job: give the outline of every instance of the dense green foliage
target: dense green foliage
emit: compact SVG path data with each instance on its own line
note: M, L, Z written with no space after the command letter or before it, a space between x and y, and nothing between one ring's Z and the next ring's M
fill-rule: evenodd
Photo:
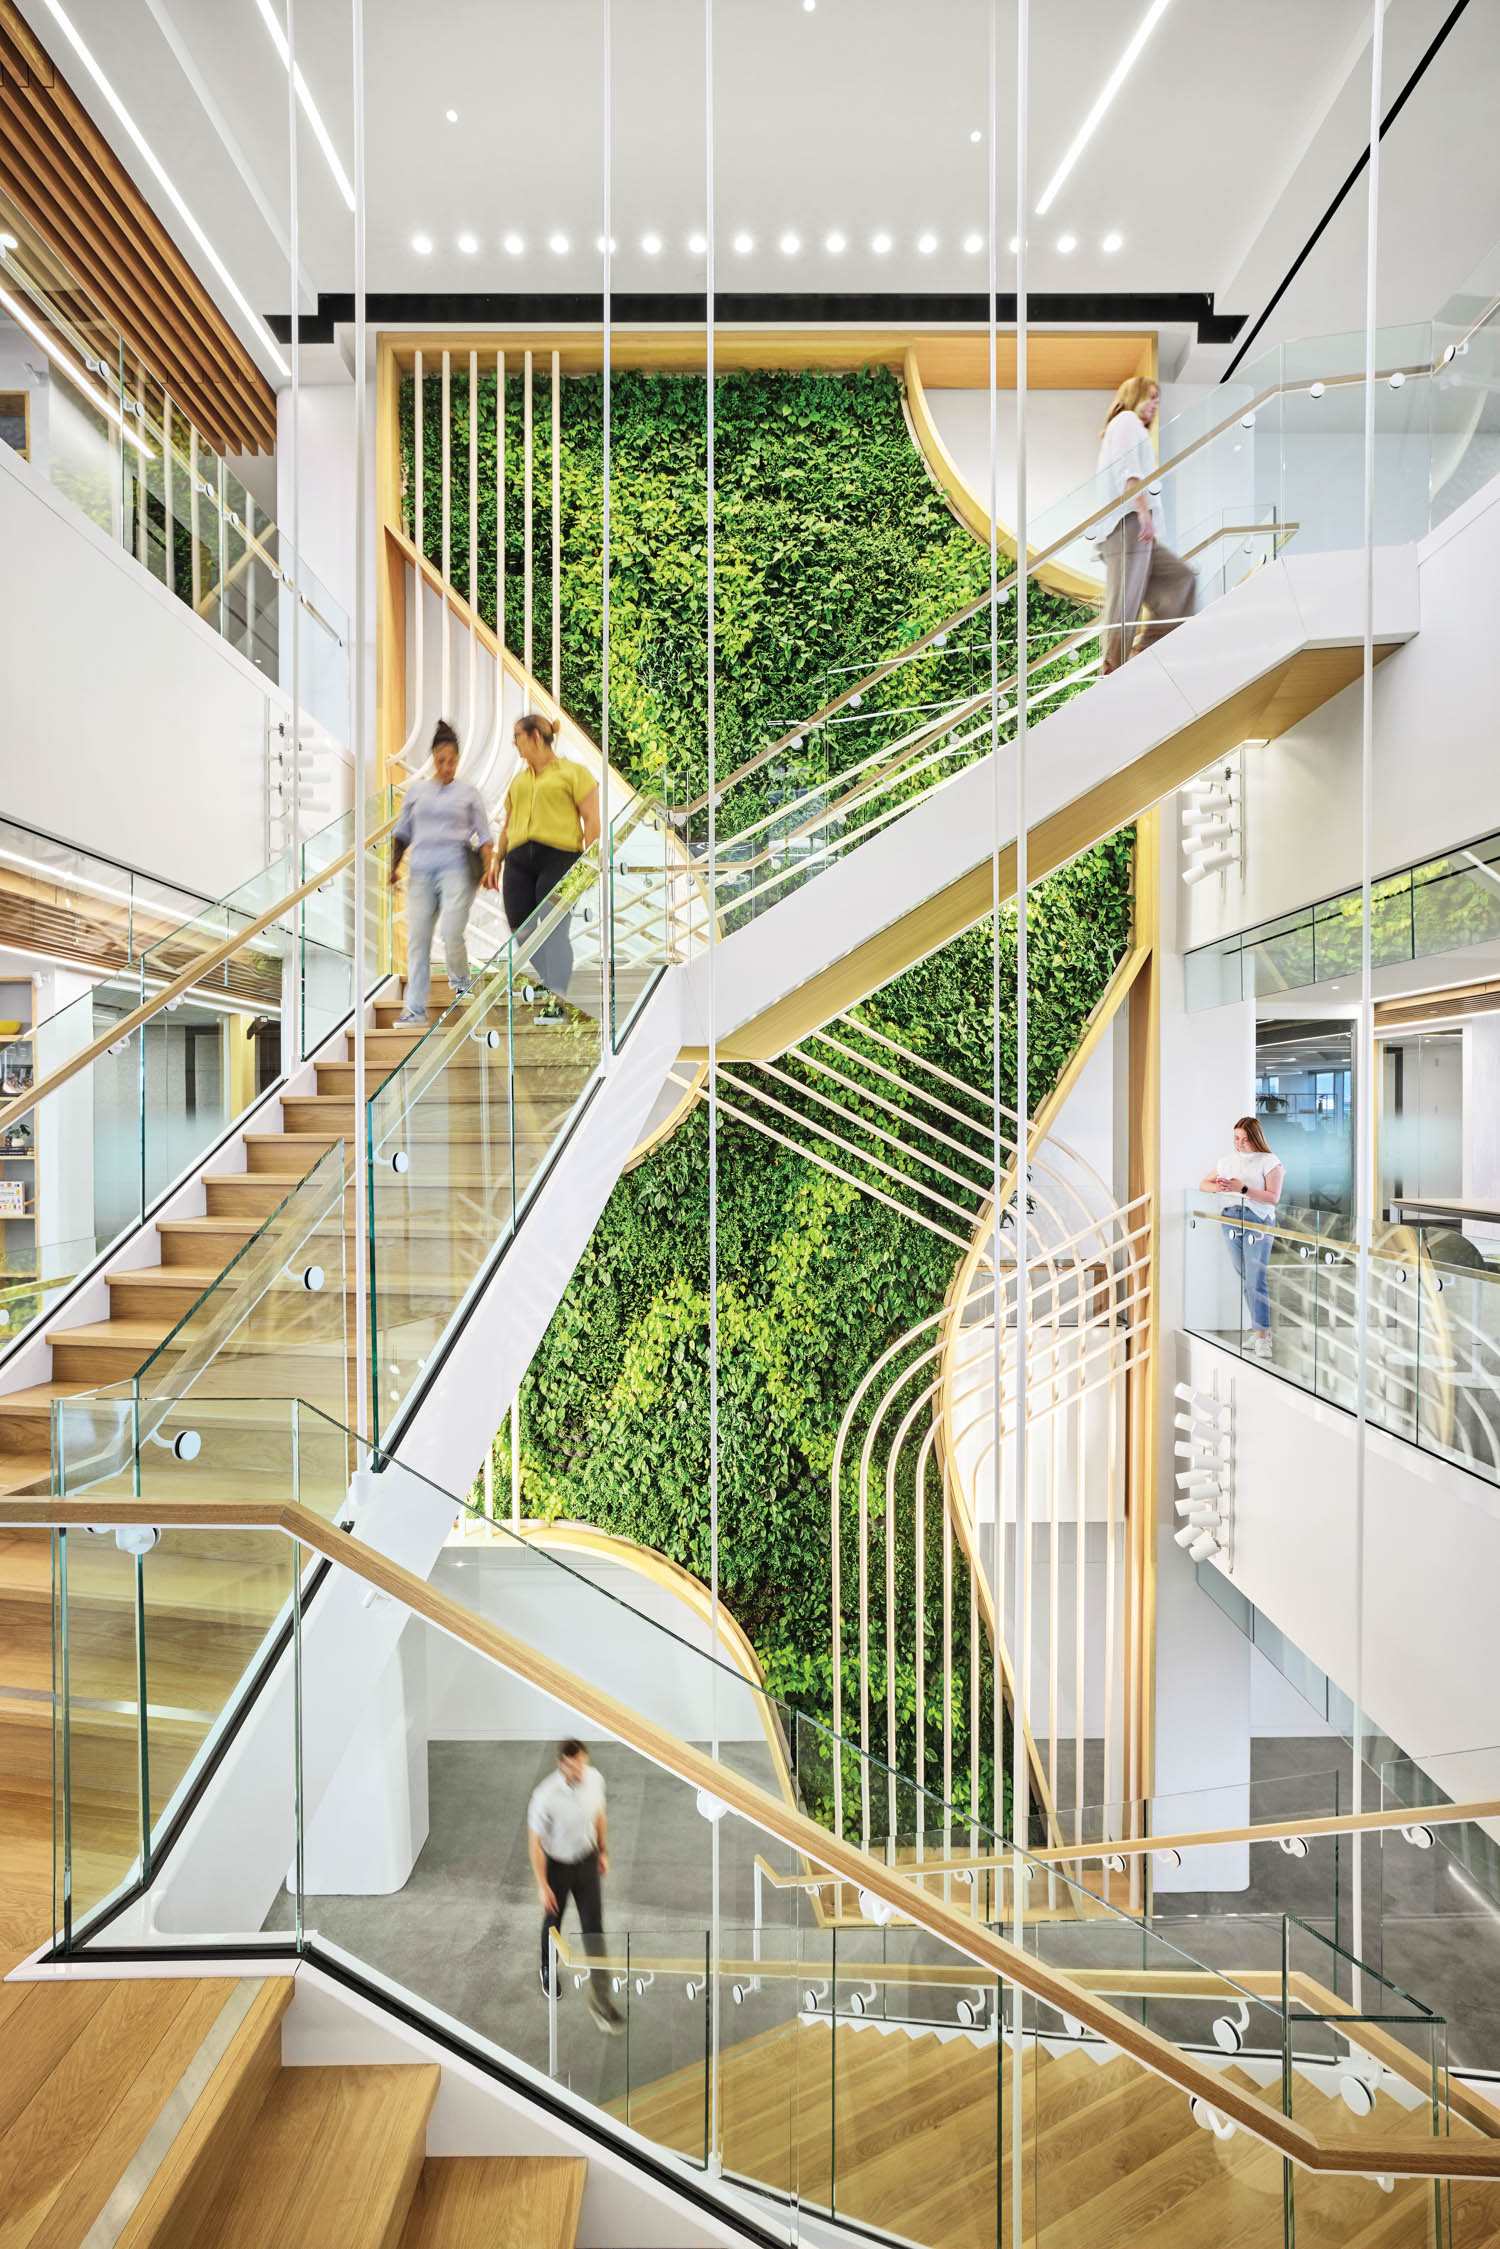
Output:
M858 1381L889 1343L942 1302L956 1263L953 1245L727 1117L717 1144L720 1579L726 1604L751 1635L775 1691L819 1717L831 1711L830 1477L838 1422ZM715 396L715 770L731 769L869 668L985 591L989 560L931 485L904 426L895 378L878 371L856 377L739 375L721 379ZM531 1366L523 1391L523 1470L528 1511L582 1518L658 1549L705 1578L709 1573L708 1132L701 1106L666 1144L618 1183ZM610 757L641 788L681 796L706 783L708 681L704 383L629 375L614 380L611 436ZM1130 845L1121 835L1036 887L1029 904L1031 1103L1051 1089L1128 938ZM562 385L562 702L596 737L600 730L602 444L600 382L577 378ZM867 1002L863 1016L966 1082L988 1089L992 1075L992 941L987 923L913 968ZM825 730L724 800L723 826L742 827L765 802L815 783L911 725L911 706L967 691L989 676L987 613L867 698L855 724ZM507 382L506 638L524 654L521 385ZM533 668L546 678L550 660L550 410L538 383ZM451 577L467 584L467 386L454 391L452 457L460 472L452 519ZM898 1481L898 1606L909 1619L916 1598L910 1474ZM900 1770L913 1770L916 1683L904 1658L894 1682ZM494 503L480 511L478 594L482 613L496 617ZM1029 620L1042 645L1080 620L1066 601L1034 591ZM883 1606L876 1600L869 1681L877 1740L885 1733ZM493 488L494 377L479 392L480 493ZM935 1477L924 1598L936 1650L940 1540ZM427 491L438 490L441 430L429 399L422 432ZM1001 1008L1001 1098L1015 1099L1015 1023ZM1014 915L1002 916L1000 990L1015 990ZM935 1663L929 1656L928 1774L937 1772ZM968 1693L967 1614L955 1619L955 1667ZM840 1523L849 1585L854 1561L847 1472ZM967 1736L960 1708L958 1801L967 1802ZM497 1482L509 1481L508 1428L495 1441ZM1008 670L1014 631L1007 607L998 655ZM442 534L428 514L423 544L438 560ZM846 1707L859 1692L853 1655L845 1667ZM990 1811L988 1757L982 1757L980 1807ZM989 1705L988 1657L981 1656L981 1706ZM411 389L407 389L407 466L411 491ZM883 1473L873 1537L882 1538Z
M884 659L985 593L989 555L955 519L927 475L903 422L897 378L879 369L852 376L737 374L718 378L714 437L715 771L724 775ZM615 766L647 793L692 796L707 786L708 618L705 385L698 376L614 376L610 440L610 755ZM598 739L602 728L603 492L602 379L581 376L563 381L560 459L561 702ZM838 770L901 729L905 710L981 686L989 673L988 619L983 614L883 687L779 770L734 791L723 807L726 827L743 826L766 803L766 789ZM551 390L539 372L534 389L532 656L535 673L551 678ZM506 376L506 642L525 654L524 400L520 377ZM477 384L474 430L478 485L477 602L486 621L497 622L496 381L492 372ZM469 400L466 374L452 385L450 576L461 589L469 584ZM423 382L424 549L441 564L441 419L435 383ZM1034 588L1028 617L1037 650L1079 617L1073 604ZM414 529L413 385L402 396L408 518ZM1006 672L1014 649L1012 611L1003 609L999 656Z

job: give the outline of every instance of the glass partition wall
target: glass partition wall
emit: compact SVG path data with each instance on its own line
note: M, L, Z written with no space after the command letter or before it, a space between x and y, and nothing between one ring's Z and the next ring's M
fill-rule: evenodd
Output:
M1165 1026L1164 960L1187 926L1172 790L1288 722L1255 691L1274 664L1299 712L1340 690L1368 729L1381 631L1367 549L1409 545L1473 486L1489 439L1440 368L1483 392L1483 293L1388 317L1359 246L1379 145L1349 199L1339 286L1300 328L1264 299L1191 300L1163 273L1228 273L1296 136L1281 99L1286 47L1258 25L1154 6L947 0L916 17L894 0L675 0L393 13L369 0L318 10L272 0L255 145L282 153L256 302L290 307L257 344L279 395L270 491L230 508L163 387L121 375L135 455L108 494L109 526L179 594L208 572L236 646L275 653L294 711L266 899L353 854L307 901L279 992L307 1051L349 1008L352 1123L140 1367L81 1413L85 1489L147 1497L196 1460L201 1485L292 1482L326 1522L399 1486L402 1446L458 1326L490 1286L549 1292L520 1388L487 1399L495 1435L440 1571L522 1566L549 1534L652 1578L741 1669L704 1665L690 1739L721 1767L776 1777L775 1729L742 1734L746 1689L807 1723L786 1786L828 1833L920 1874L1060 1973L1093 1973L1157 2035L1205 2051L1228 2020L1284 2114L1315 2120L1369 2025L1441 2078L1445 2024L1379 1978L1358 1844L1319 1844L1270 1923L1208 1915L1209 1872L1096 1851L1276 1801L1265 1775L1202 1769L1170 1372L1177 1326L1241 1345L1258 1326L1221 1205L1196 1229L1180 1205L1178 1107L1213 1138L1257 1102L1252 1048L1200 1087ZM543 1980L528 1923L527 1802L576 1714L503 1683L414 1618L379 1691L425 1713L429 1826L376 1902L341 1855L329 1792L336 1677L309 1680L281 1782L299 1865L255 1925L296 1942L317 1926L418 1999L693 2162L912 2239L1044 2239L1110 2183L1078 2151L1051 2169L1037 2119L1068 2116L1080 2025L868 1906L808 1889L714 1798L606 1749L617 1897L602 1955L569 1918ZM1341 981L1340 1057L1269 1095L1338 1127L1338 1179L1304 1163L1313 1227L1269 1262L1269 1300L1305 1299L1316 1391L1351 1412L1350 1490L1370 1421L1456 1448L1428 1367L1375 1396L1369 1328L1409 1280L1372 1254L1373 961L1424 956L1485 877L1485 849L1407 876L1386 935L1369 887L1193 958L1190 1001ZM137 1762L73 1804L68 1909L82 1921L130 1869L118 1802L136 1791L143 1862L234 1695L271 1696L313 1564L270 1543L237 1565L216 1672L197 1699L142 1693ZM381 832L443 721L510 848L424 1025L395 1019L421 866L395 874ZM172 1574L202 1559L180 1531L144 1558L69 1536L68 1601L119 1635L116 1668L170 1668ZM330 620L346 605L356 811L316 818ZM583 1125L637 1100L627 1160L561 1223L548 1187ZM332 427L348 455L346 580L308 606L298 554L316 552ZM534 718L579 780L577 856L532 826ZM962 2118L929 2191L911 2192L886 2138L907 2103ZM1349 2240L1372 2212L1266 2157L1253 2190ZM1380 114L1380 12L1350 4L1306 34L1330 71L1366 24L1376 35L1345 104ZM1285 633L1303 556L1338 613L1316 680ZM505 1942L472 1978L471 1875L507 1853ZM1111 2087L1164 2153L1180 2118L1116 2055ZM905 2065L876 2090L861 2022L900 2025ZM137 1167L168 1178L183 1150L145 1102ZM1358 1714L1365 1555L1342 1554ZM336 1431L306 1462L264 1391ZM648 1095L631 1076L669 1004L677 1037ZM476 1739L509 1760L477 1790L463 1772ZM431 1906L446 1960L425 1982L418 1923ZM1283 1799L1330 1808L1314 1771L1282 1777ZM579 1641L606 1652L620 1616L601 1602ZM1359 820L1347 759L1323 817ZM1141 715L1150 696L1192 711L1193 729ZM1266 150L1264 167L1223 164L1235 134ZM1434 1331L1414 1265L1410 1326Z

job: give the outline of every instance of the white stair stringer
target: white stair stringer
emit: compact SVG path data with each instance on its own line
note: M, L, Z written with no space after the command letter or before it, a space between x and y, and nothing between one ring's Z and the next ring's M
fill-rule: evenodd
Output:
M1028 800L1034 876L1125 824L1216 753L1212 743L1198 756L1191 744L1217 715L1236 741L1265 735L1264 701L1284 667L1319 651L1358 651L1365 626L1365 557L1357 551L1280 557L1106 680L1033 722L1028 734ZM1014 842L1015 749L1007 742L934 788L904 813L727 935L686 969L688 1036L697 1048L708 1043L708 976L714 977L714 1030L726 1056L764 1059L942 943L988 911L988 875L979 904L962 888ZM1381 649L1407 641L1418 629L1417 550L1405 545L1377 550L1374 559L1374 639ZM756 1022L799 992L807 1002L796 1021ZM873 958L840 983L836 971L867 946ZM1047 825L1071 829L1061 850L1047 852ZM948 917L921 912L950 889L955 897ZM1169 748L1176 737L1193 763L1178 773ZM915 944L898 930L904 917L922 915ZM826 1005L816 981L829 980Z

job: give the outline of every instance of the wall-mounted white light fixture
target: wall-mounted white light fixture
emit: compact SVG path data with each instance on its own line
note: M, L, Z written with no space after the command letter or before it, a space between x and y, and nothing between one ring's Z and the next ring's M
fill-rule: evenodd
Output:
M1184 883L1192 888L1216 873L1222 877L1235 868L1243 878L1242 751L1238 751L1188 782L1180 793L1180 818Z
M1202 1390L1185 1381L1176 1384L1174 1426L1179 1433L1173 1455L1181 1464L1174 1476L1178 1494L1173 1505L1180 1522L1173 1539L1196 1562L1214 1560L1233 1572L1232 1479L1233 1449L1233 1390L1220 1393L1216 1374L1213 1389Z

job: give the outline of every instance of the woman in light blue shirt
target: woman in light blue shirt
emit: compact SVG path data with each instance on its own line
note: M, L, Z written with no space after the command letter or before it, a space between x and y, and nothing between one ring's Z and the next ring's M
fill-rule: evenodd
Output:
M410 860L407 905L407 966L404 1007L396 1028L426 1027L433 929L439 918L449 979L456 997L464 999L472 988L465 930L478 887L495 888L492 828L482 800L473 783L458 778L459 742L452 725L440 719L432 740L433 777L413 780L406 792L396 826L390 878L393 889L408 853Z

